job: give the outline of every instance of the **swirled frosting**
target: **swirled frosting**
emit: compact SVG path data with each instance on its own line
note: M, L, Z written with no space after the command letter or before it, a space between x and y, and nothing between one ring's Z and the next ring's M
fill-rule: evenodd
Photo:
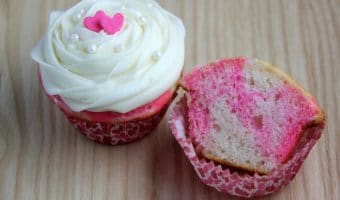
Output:
M56 11L51 13L47 32L45 36L32 51L32 57L39 65L43 85L48 95L59 95L72 110L77 112L86 110L95 112L110 111L125 113L150 102L158 97L167 90L173 87L180 76L184 62L184 48L185 29L181 20L161 7L153 0L84 0L68 10L63 12ZM91 31L84 27L83 19L88 16L93 16L98 10L102 10L109 16L119 13L123 14L125 19L122 29L113 35L106 34L104 31L96 32Z

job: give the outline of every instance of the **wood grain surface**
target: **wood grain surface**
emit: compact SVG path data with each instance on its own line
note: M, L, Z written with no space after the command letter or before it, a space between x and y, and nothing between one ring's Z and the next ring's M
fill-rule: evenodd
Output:
M45 30L49 12L69 8L77 0L0 0L0 200L23 199L153 199L233 199L202 184L178 145L170 133L166 117L153 133L141 141L128 145L111 147L94 143L77 133L58 109L51 104L39 85L37 78L37 66L30 58L30 51L42 36ZM243 55L260 58L268 61L290 74L314 95L327 114L327 127L322 137L312 151L298 174L290 185L276 193L262 199L297 200L303 199L312 200L340 200L340 194L340 76L340 0L181 0L159 0L160 4L183 19L187 29L185 73L195 65L204 64L219 58Z

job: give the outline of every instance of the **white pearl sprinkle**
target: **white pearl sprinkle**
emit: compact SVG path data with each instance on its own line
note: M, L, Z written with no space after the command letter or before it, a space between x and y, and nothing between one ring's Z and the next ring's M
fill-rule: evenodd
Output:
M78 42L80 38L78 34L73 33L72 35L71 33L70 40L72 42Z
M161 59L162 54L158 51L157 51L153 53L151 57L153 61L156 61L154 62L159 61L160 57Z
M91 46L90 44L87 48L88 53L93 54L97 52L97 46L93 44Z
M120 44L121 45L117 45L114 49L115 52L120 52L125 48L124 45Z
M80 12L80 14L84 14L85 13L85 9L81 9Z
M127 9L125 5L124 4L121 8L122 10L126 10Z
M82 16L82 14L80 13L73 15L73 21L75 22L79 22L81 20Z
M140 18L139 16L138 22L140 25L144 25L146 22L146 17L142 16Z

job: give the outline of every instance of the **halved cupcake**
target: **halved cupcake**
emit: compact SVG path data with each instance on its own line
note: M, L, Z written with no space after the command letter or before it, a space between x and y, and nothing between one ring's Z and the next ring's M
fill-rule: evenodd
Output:
M83 133L91 139L105 143L114 144L130 142L143 136L153 130L159 122L173 98L177 87L177 83L182 71L184 59L184 47L185 29L181 20L162 8L154 1L112 0L83 0L65 12L53 12L50 17L48 30L44 38L32 51L32 57L39 65L40 82L51 100L63 111L71 122Z
M295 175L309 151L321 134L325 123L325 117L319 106L315 102L314 98L287 75L265 62L256 59L242 58L234 58L217 61L201 68L197 68L184 77L181 85L187 92L186 97L179 103L172 116L171 125L173 132L200 176L206 184L234 195L248 197L268 194L287 184Z

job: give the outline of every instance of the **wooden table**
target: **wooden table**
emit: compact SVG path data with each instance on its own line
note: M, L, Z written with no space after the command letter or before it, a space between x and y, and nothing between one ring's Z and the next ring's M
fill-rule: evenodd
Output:
M100 145L90 141L75 131L56 107L51 104L39 85L37 79L37 65L29 58L30 51L44 33L48 15L51 10L65 9L74 4L77 0L0 0L0 7L0 199L8 200L15 199L165 199L224 199L231 198L202 184L178 145L170 133L166 117L156 131L141 141L128 145L111 147ZM267 60L293 76L314 95L327 114L328 119L326 131L309 156L298 175L290 185L277 193L263 199L291 199L340 200L340 194L340 74L340 0L334 0L208 0L185 0L179 1L161 0L159 4L183 18L187 31L185 73L193 66L224 57L246 55Z

